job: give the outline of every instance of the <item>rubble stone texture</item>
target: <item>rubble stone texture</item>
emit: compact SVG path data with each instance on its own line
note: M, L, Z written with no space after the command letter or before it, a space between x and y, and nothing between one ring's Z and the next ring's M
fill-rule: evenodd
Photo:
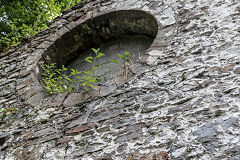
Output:
M5 107L14 107L18 109L16 115L10 115L5 119L6 123L1 125L0 136L0 160L38 160L42 159L51 160L75 159L92 160L155 159L167 159L180 160L184 159L201 160L240 160L240 154L240 15L240 1L234 0L90 0L75 6L53 22L48 30L43 31L29 41L18 46L0 55L0 106ZM125 79L121 78L121 73L116 73L114 79L93 90L94 91L50 96L44 91L41 80L42 64L51 61L55 61L59 64L66 63L86 39L79 39L81 32L78 27L87 22L94 22L95 17L109 15L113 12L122 13L122 17L129 18L124 14L130 9L132 13L138 15L139 11L145 15L152 16L157 23L157 33L153 42L142 58L128 68L129 76ZM133 27L123 24L124 30L119 29L114 35L127 30L134 34L148 34L155 29L146 27L150 24L142 21L138 24L146 26L145 33L143 27ZM92 44L99 43L105 38L100 39L95 38Z

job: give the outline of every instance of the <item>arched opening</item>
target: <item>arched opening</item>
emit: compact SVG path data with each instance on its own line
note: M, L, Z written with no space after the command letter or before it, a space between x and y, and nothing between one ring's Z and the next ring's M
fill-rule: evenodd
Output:
M71 68L76 69L81 71L83 70L85 71L91 68L91 64L88 63L83 59L89 56L92 52L91 48L101 48L101 52L105 54L102 58L98 60L97 64L104 64L104 67L109 66L111 67L112 73L117 73L121 66L122 60L115 54L121 54L125 52L130 52L133 56L132 60L133 62L140 58L146 51L151 45L157 34L158 30L158 26L157 22L153 16L143 11L137 10L122 10L116 11L95 17L84 22L77 26L69 32L63 35L60 39L56 40L54 44L48 48L47 54L50 58L51 62L55 63L59 66L64 65L71 69ZM105 77L110 78L111 76L106 73L103 68L99 68L99 75L106 74ZM111 60L116 60L120 62L120 64L116 64L111 62Z

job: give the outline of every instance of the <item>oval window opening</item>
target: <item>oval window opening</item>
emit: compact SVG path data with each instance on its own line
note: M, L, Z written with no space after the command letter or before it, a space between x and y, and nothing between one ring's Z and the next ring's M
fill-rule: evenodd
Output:
M94 66L99 66L95 72L104 81L111 79L113 75L119 72L124 62L124 60L116 54L120 54L124 55L124 52L128 52L133 56L130 58L132 63L141 58L146 52L149 47L150 47L156 36L158 31L158 27L157 22L153 16L145 12L138 10L121 10L102 15L86 21L80 24L70 31L65 34L52 45L48 50L51 62L55 62L58 66L65 65L68 69L65 75L71 75L71 69L82 71L88 71L92 69L93 65L85 60L86 57L96 57L92 49L93 48L100 48L100 52L105 55L100 58L98 58ZM75 87L77 92L81 87L77 84ZM112 60L119 62L113 64ZM83 76L82 72L79 76Z

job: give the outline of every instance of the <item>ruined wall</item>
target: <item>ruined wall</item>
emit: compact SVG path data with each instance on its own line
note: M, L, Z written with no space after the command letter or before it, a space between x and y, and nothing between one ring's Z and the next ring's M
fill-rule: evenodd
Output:
M75 6L53 22L48 30L43 31L30 41L15 48L0 56L0 105L18 108L17 114L7 117L6 124L1 125L0 138L0 159L7 160L72 159L133 159L145 155L145 159L152 159L154 154L166 159L166 154L172 159L194 159L199 160L216 159L226 159L235 160L240 159L240 109L240 58L239 54L240 50L240 2L235 0L160 0L156 1L146 0L97 0L79 4ZM98 16L121 10L141 10L153 16L158 24L158 32L152 44L141 59L129 67L130 77L126 80L122 81L120 74L116 74L115 81L104 85L89 92L67 94L49 95L43 90L41 82L41 67L43 63L53 60L50 56L58 53L51 49L58 43L67 43L66 36L84 22Z

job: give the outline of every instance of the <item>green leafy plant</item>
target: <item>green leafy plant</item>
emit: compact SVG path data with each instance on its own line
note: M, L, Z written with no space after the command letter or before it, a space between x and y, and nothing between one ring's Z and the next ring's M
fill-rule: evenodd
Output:
M100 48L96 49L92 48L94 54L95 55L86 57L84 60L89 63L92 64L91 69L87 71L80 71L73 69L71 69L71 73L72 74L68 75L65 74L68 69L63 65L62 64L62 68L56 68L56 63L53 63L49 65L45 65L44 71L46 71L42 74L44 77L43 81L45 85L45 90L51 94L54 94L66 92L71 93L75 88L76 84L78 84L83 87L84 90L89 90L96 87L97 83L101 81L101 77L97 74L98 68L104 65L100 64L100 65L96 63L98 59L106 55L100 52ZM124 62L124 69L126 64L127 63L132 62L130 58L134 55L132 55L128 52L124 52L123 56L122 54L117 54ZM107 72L109 73L112 72L110 67L105 67ZM110 60L114 63L120 63L116 60ZM102 78L106 81L106 76Z
M44 71L46 71L42 74L44 77L43 81L45 85L45 90L51 94L54 94L66 92L71 93L75 88L75 84L79 84L86 90L88 90L95 87L98 82L101 81L98 75L97 74L97 69L102 65L96 65L97 58L98 59L105 55L104 54L100 52L99 53L100 49L93 49L95 48L92 49L95 54L94 56L90 56L85 58L85 61L92 64L91 70L86 71L82 71L82 72L77 70L71 69L71 74L68 76L65 74L68 69L63 65L62 64L62 68L56 68L56 63L53 63L49 65L45 65ZM82 74L82 76L79 75Z
M84 87L85 90L88 90L95 87L97 83L101 81L100 77L98 76L97 71L100 66L103 66L101 65L96 65L97 59L101 58L102 56L106 56L102 53L98 51L100 51L100 48L96 49L92 48L93 52L95 53L94 57L90 56L86 58L85 57L85 61L86 61L92 64L92 69L88 71L83 71L84 75L85 74L82 78L82 83L79 84Z
M123 56L122 54L116 54L125 62L131 62L131 59L130 58L134 55L130 54L130 52L124 52Z
M77 3L78 3L84 0L32 0L34 1L28 0L1 0L0 3L0 53L9 48L9 46L20 43L21 41L30 37L36 34L40 31L48 28L48 26L57 16L61 16L62 11L69 8Z
M64 74L64 70L65 72L67 69L63 64L61 69L57 68L56 67L56 63L53 63L49 65L45 65L46 68L44 68L45 73L43 74L44 78L44 82L46 91L47 91L51 94L54 94L68 91L69 92L71 93L73 86L71 85L72 81L68 76Z
M125 79L129 78L128 77L128 67L130 62L131 64L131 57L134 55L130 54L130 52L124 52L123 56L122 54L116 54L124 61L123 66L123 74Z
M16 110L16 109L11 107L5 108L7 107L1 107L0 105L0 122L1 124L6 116L11 114L15 112Z

